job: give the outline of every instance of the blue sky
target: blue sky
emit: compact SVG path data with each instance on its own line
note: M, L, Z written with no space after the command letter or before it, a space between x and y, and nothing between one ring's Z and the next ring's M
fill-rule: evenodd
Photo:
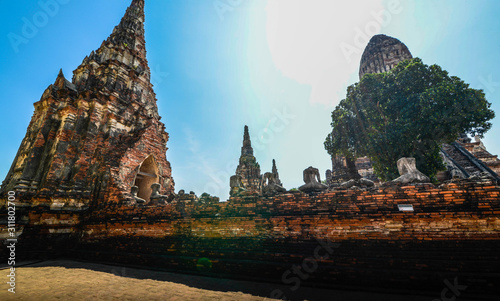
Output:
M347 86L357 81L359 62L364 46L373 34L382 33L398 38L407 45L414 56L422 58L426 64L437 64L469 83L475 88L484 90L495 111L500 115L500 17L500 1L491 0L463 1L457 0L441 1L421 0L409 1L253 0L146 0L146 45L161 117L170 135L167 156L172 165L176 189L194 190L198 194L205 191L226 199L229 191L229 177L234 174L240 153L244 124L249 126L255 154L263 172L271 170L272 158L276 159L282 181L288 189L302 185L302 171L310 165L319 168L322 175L331 165L329 157L323 147L323 142L330 129L330 115L336 104L344 97ZM54 82L60 67L69 79L72 72L91 51L97 49L119 22L131 0L58 0L48 15L35 0L1 1L0 35L1 63L0 81L2 89L0 127L0 179L5 177L25 134L33 112L33 103L39 100L44 90ZM500 123L497 118L483 141L492 154L500 154ZM22 37L25 21L36 23L36 30L28 33L25 43L14 45L11 40L14 34ZM41 0L42 5L52 0Z

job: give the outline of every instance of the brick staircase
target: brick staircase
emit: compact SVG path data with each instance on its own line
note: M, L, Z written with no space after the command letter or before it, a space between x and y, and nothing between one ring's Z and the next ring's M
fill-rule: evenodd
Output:
M447 144L443 144L442 149L443 153L444 152L451 158L461 167L467 172L468 176L470 176L476 173L480 173L481 171L468 157L461 152L453 145Z
M493 171L483 162L477 158L464 147L460 142L454 142L450 144L443 144L442 151L450 158L454 161L454 162L461 170L466 172L468 177L480 174L481 173L488 173L494 178L498 180L500 179L499 175Z

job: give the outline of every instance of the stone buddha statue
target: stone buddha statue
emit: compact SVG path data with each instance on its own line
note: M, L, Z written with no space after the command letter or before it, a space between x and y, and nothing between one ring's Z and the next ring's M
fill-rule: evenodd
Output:
M327 189L328 187L325 185L321 183L320 174L318 169L311 166L303 171L303 179L305 183L306 184L300 187L299 186L299 190L307 193L314 192L319 192Z

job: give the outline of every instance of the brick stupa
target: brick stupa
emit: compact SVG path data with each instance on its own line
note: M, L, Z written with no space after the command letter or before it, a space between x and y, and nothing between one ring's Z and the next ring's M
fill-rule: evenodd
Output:
M499 181L500 161L497 156L489 153L483 143L476 136L476 142L471 144L471 139L465 136L451 144L443 144L441 152L447 166L447 170L440 172L437 176L440 181L445 181L454 177L467 178L477 176L484 174ZM395 38L381 34L372 37L369 42L364 51L360 62L359 75L360 80L366 74L373 74L387 72L391 70L400 63L413 57L407 46L399 40ZM330 184L338 184L349 180L354 177L349 172L354 169L348 167L347 160L342 156L332 157L332 170L327 172L327 182ZM357 158L355 163L355 167L360 177L375 181L379 181L374 172L371 160L367 157Z
M144 0L133 0L120 23L97 51L92 51L75 71L71 82L66 79L61 70L54 84L49 86L35 105L35 111L26 134L7 176L2 185L1 194L5 197L8 191L17 191L17 199L25 203L46 204L52 206L85 208L97 204L133 202L134 198L130 193L132 186L139 186L138 197L148 201L151 194L151 184L160 183L160 193L171 195L175 187L171 175L171 167L166 157L168 135L158 113L156 96L151 83L151 72L146 58L144 20Z
M253 149L251 143L248 126L244 126L244 130L243 145L241 149L241 155L239 160L239 164L236 170L236 175L240 176L243 185L246 190L250 193L257 194L261 194L261 185L262 177L259 163L257 161L253 153Z
M401 62L413 58L413 57L407 46L399 40L395 38L381 34L372 37L369 42L364 51L361 59L359 71L359 78L361 79L365 73L378 73L390 71L392 69Z

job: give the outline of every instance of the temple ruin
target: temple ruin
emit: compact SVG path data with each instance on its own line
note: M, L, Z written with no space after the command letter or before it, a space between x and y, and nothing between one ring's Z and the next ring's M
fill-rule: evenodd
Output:
M362 55L359 70L359 78L361 79L364 74L373 73L381 73L389 71L401 62L408 59L412 59L413 57L406 45L397 39L381 34L374 36L371 38Z
M241 148L241 154L237 168L235 174L240 177L244 188L248 193L253 194L261 194L261 181L262 177L259 163L257 161L253 153L253 149L251 143L248 126L245 126L244 131L243 141L243 145Z
M273 195L277 193L287 192L282 186L275 160L272 161L272 171L261 174L260 166L254 155L249 132L248 126L244 126L243 144L241 151L241 155L239 160L239 164L236 169L235 175L230 178L230 197L245 195L247 196L254 195Z
M414 158L403 158L397 163L401 177L385 185L375 185L370 161L367 157L350 162L341 157L332 158L333 171L327 173L328 186L323 184L318 168L309 167L301 174L305 184L298 189L286 190L281 182L276 162L272 161L272 170L263 174L253 151L249 129L245 125L239 165L230 180L231 198L226 202L220 202L218 197L181 190L175 194L170 164L166 157L168 135L159 117L146 55L144 35L144 0L133 0L120 23L98 50L92 52L74 72L73 81L68 81L61 72L35 105L35 111L26 134L0 192L0 240L16 240L16 260L62 258L146 267L219 278L226 277L277 284L277 289L267 295L277 299L290 298L294 293L292 283L319 288L421 293L435 296L459 277L460 284L469 287L460 297L478 300L500 295L498 265L500 261L500 188L498 180L500 161L489 153L478 137L474 143L467 136L443 148L443 155L449 167L440 185L434 185L417 170ZM388 71L400 61L412 57L407 48L398 40L384 36L374 36L363 56L359 74ZM8 227L7 203L15 204L16 227L12 233ZM8 259L8 248L0 248L0 257Z
M440 172L437 176L438 180L443 181L449 180L453 178L467 178L485 173L498 181L500 178L498 174L500 170L500 160L495 156L488 152L478 136L473 144L470 139L466 136L451 144L444 144L442 147L442 156L447 166L447 170ZM399 40L382 34L372 36L364 51L360 62L359 75L360 80L366 74L387 72L391 70L401 62L413 58L407 46ZM327 183L332 186L338 185L351 179L355 179L360 176L365 179L377 182L380 182L374 172L370 158L366 157L358 158L355 163L355 167L351 166L352 162L341 156L332 157L332 169L326 172ZM355 169L359 174L353 174Z
M61 71L54 83L47 88L39 101L34 104L35 111L24 139L1 189L2 195L11 190L17 190L19 199L28 202L72 204L82 209L92 204L135 202L130 189L134 186L138 187L137 197L149 201L152 190L151 185L159 183L163 194L172 194L174 187L170 164L166 158L168 135L158 113L156 97L151 82L151 73L146 57L144 29L144 0L134 0L119 24L97 50L91 53L74 72L72 81L67 80Z

